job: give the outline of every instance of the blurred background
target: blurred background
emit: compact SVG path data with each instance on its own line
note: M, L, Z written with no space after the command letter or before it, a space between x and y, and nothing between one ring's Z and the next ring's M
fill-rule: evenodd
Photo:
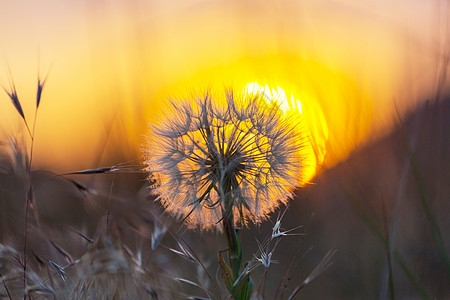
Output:
M166 100L211 89L222 90L226 87L244 88L250 82L286 93L286 99L296 99L301 104L296 113L308 138L308 185L298 190L285 217L286 228L305 225L300 231L306 233L299 252L315 247L298 268L298 278L304 278L328 250L337 249L333 266L298 295L304 299L383 299L388 297L388 268L384 238L391 236L390 248L397 249L401 258L393 258L394 287L399 299L449 298L448 256L444 255L449 247L449 125L449 81L447 75L450 53L450 5L446 0L424 1L321 0L317 1L232 1L200 0L178 1L100 0L96 1L52 0L3 0L0 5L0 83L7 89L14 83L28 123L32 124L35 116L37 79L48 75L37 117L33 156L33 178L37 208L46 234L72 247L74 256L83 254L84 245L73 247L73 239L54 224L75 226L93 238L99 222L109 207L120 225L150 232L153 228L144 217L160 213L158 204L149 199L145 174L140 173L141 149L147 127L161 115ZM4 92L0 97L0 203L0 242L19 243L23 225L23 168L29 154L30 142L23 121ZM284 239L273 256L280 262L274 266L272 282L276 285L295 243ZM122 164L130 168L120 174L69 175L69 180L60 178L57 174ZM257 247L253 235L263 237L271 230L270 223L248 230L248 254ZM210 259L214 264L218 234L204 234L211 240ZM95 193L86 196L78 184ZM198 233L186 232L189 238L195 240ZM132 239L130 248L141 244Z

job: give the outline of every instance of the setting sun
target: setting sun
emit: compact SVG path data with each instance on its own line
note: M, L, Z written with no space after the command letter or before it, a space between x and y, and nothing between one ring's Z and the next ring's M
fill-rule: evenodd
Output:
M319 105L312 99L307 99L299 100L291 92L290 96L282 87L271 88L267 85L261 86L257 83L248 83L245 88L246 93L253 94L262 94L268 103L276 102L284 114L292 116L298 123L296 129L302 136L300 151L300 155L303 163L302 168L302 184L309 183L316 173L318 165L322 165L326 150L326 145L328 137L328 127L321 109Z
M2 85L7 86L10 79L15 81L25 114L31 120L36 72L39 64L43 75L50 69L36 128L37 139L35 160L39 164L51 156L54 168L61 170L81 166L87 168L98 159L99 146L126 142L127 146L120 149L125 159L135 155L147 122L151 122L167 97L201 89L229 87L238 88L253 82L276 90L278 86L285 91L288 101L293 96L302 106L293 107L301 117L304 128L309 134L306 150L310 153L310 176L339 162L362 143L374 138L392 126L391 116L395 110L392 99L399 99L395 104L400 110L415 104L416 96L429 92L434 79L422 50L408 47L389 26L377 26L384 21L371 15L362 23L356 14L346 18L312 2L301 5L288 0L279 5L264 0L255 12L244 3L212 1L203 6L199 0L181 6L171 2L153 4L141 2L132 5L125 1L83 6L75 1L57 3L47 0L35 6L32 14L20 14L20 6L8 0L1 19L4 28L12 28L3 34L5 58L0 76ZM0 105L3 115L0 135L4 136L22 130L10 104L4 98ZM399 21L411 27L423 41L435 38L401 14L401 10L384 11L381 5L376 13L390 15L398 12ZM406 56L417 63L417 69L407 70ZM319 21L322 17L342 25L336 28ZM407 89L411 82L421 82L413 89ZM54 11L44 9L47 1ZM77 142L80 137L85 143Z

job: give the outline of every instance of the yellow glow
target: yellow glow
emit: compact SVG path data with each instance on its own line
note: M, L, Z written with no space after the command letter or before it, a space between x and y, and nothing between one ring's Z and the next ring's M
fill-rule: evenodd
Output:
M302 137L300 156L302 159L302 185L310 182L316 173L317 166L322 164L326 151L326 144L328 137L328 127L321 109L314 99L304 99L300 100L295 97L292 92L289 97L283 88L278 86L271 89L268 85L262 86L255 82L247 84L245 89L248 94L257 94L263 96L268 103L274 102L278 103L282 111L293 118L299 123L297 129ZM310 108L304 111L308 113L303 113L303 104Z
M327 68L313 60L287 54L274 55L257 57L244 57L231 63L220 65L197 71L188 78L180 80L161 88L156 99L177 98L188 98L194 93L201 95L208 89L214 94L222 94L224 88L242 89L251 92L260 91L268 98L281 102L281 108L287 113L294 114L300 121L300 129L305 137L303 144L304 170L302 179L304 183L313 181L313 177L325 167L330 167L348 155L353 148L366 138L373 118L373 110L371 98L360 91L354 82L341 73ZM155 102L150 102L146 110L150 119L156 113Z
M199 90L233 88L244 88L247 84L256 82L278 92L278 87L284 89L289 108L302 115L302 124L310 134L308 142L316 173L346 158L356 147L389 127L393 122L394 98L399 109L409 108L421 99L426 99L432 94L439 57L439 34L445 28L436 28L433 3L427 1L418 2L405 11L403 6L381 1L369 9L354 0L333 1L333 9L315 1L263 0L252 3L245 1L213 1L191 0L182 4L171 1L108 1L96 2L43 0L36 4L24 5L23 1L7 0L0 11L0 27L9 29L1 31L0 83L7 86L10 66L28 123L33 120L37 64L40 62L42 74L52 65L38 113L34 162L58 170L82 168L137 156L147 124L153 122L166 97L179 97ZM23 127L5 93L0 96L0 135L15 134ZM118 150L120 158L112 157Z

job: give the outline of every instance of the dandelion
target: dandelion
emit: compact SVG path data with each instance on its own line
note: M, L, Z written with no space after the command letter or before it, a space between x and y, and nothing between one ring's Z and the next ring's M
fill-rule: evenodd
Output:
M257 224L263 220L282 203L286 204L294 188L298 185L301 172L300 138L294 122L287 117L276 101L269 103L261 92L248 90L238 93L228 90L223 100L213 99L210 93L201 98L176 102L171 100L172 111L166 114L167 118L151 128L145 149L147 170L151 172L150 179L155 182L155 192L159 195L158 199L168 212L183 218L189 227L223 230L223 217L232 218L234 226L243 226L250 222Z
M263 90L247 90L237 94L231 90L226 91L224 100L215 99L209 94L191 101L185 100L179 103L171 102L173 110L167 118L152 128L145 148L147 169L151 174L150 179L155 182L155 192L159 194L158 199L170 213L183 218L190 227L223 230L227 239L228 265L219 253L219 264L223 280L232 297L237 300L249 300L252 294L253 283L248 270L249 262L245 263L242 270L242 245L237 227L245 226L249 222L257 224L263 220L282 203L286 204L294 187L298 185L301 166L300 151L300 140L296 126L280 108L279 102L267 102ZM263 259L264 263L270 264L271 255Z

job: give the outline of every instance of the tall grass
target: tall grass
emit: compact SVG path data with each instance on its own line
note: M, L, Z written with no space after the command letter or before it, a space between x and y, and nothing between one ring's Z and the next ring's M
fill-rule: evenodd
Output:
M27 254L28 228L28 215L30 207L33 205L33 190L31 174L33 158L33 153L35 133L35 129L38 109L40 104L41 99L44 86L46 81L46 76L42 79L38 73L36 99L36 103L32 129L30 130L28 123L23 111L14 82L11 75L10 82L10 89L3 88L9 97L16 110L22 119L27 130L31 143L27 168L27 173L25 194L26 204L25 202L24 227L24 238L22 259L21 263L23 267L23 279L24 291L27 290L27 265L28 261ZM35 216L36 222L38 222L38 217L36 213ZM26 293L24 292L24 299L26 299Z

